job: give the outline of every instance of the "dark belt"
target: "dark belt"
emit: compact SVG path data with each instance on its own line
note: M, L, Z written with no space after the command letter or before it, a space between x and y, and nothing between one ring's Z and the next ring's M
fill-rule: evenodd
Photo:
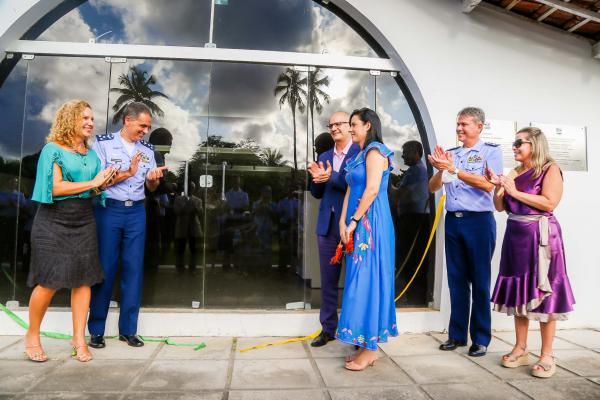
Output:
M457 218L461 218L469 216L474 216L488 214L493 212L489 211L477 212L473 211L447 211L447 215L449 216L453 216Z
M144 203L144 200L136 200L138 201L130 200L122 201L114 199L108 198L105 201L107 205L123 207L131 207L135 205L142 204Z

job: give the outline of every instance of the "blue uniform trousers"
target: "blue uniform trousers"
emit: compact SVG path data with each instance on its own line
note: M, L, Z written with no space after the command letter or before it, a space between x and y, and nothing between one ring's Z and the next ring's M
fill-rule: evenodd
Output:
M131 335L136 334L142 287L146 216L143 202L138 202L129 207L125 207L124 203L107 200L106 207L98 205L95 211L100 259L106 279L101 283L93 286L92 291L88 329L91 335L104 335L107 316L115 278L120 258L122 266L120 288L120 297L119 334L124 335Z
M322 326L323 332L334 335L337 328L338 320L337 308L338 306L338 286L341 270L341 262L334 265L330 264L330 260L335 254L336 247L340 240L339 228L335 222L335 217L332 215L330 219L330 224L326 236L318 235L317 237L319 249L321 284L321 294L320 321Z
M449 338L459 341L467 342L467 331L469 331L472 343L487 346L491 339L491 314L490 297L491 263L496 241L496 223L492 212L463 212L462 217L456 216L457 213L447 212L445 226L445 245L447 268L451 305L451 313L449 327ZM468 315L471 310L470 323ZM471 290L472 294L472 307L471 304Z

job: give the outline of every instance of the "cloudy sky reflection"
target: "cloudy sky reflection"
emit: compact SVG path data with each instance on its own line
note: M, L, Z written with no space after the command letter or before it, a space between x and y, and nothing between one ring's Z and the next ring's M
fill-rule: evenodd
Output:
M278 149L290 163L293 158L293 144L291 112L288 106L280 108L274 92L278 75L286 70L279 66L158 60L129 60L125 63L107 63L101 59L37 57L29 63L27 73L27 95L24 88L26 62L21 61L1 90L15 97L27 99L24 155L34 153L40 149L55 111L62 102L74 98L84 98L94 106L97 134L119 129L110 123L112 109L106 122L108 88L118 87L118 77L135 66L155 76L157 83L151 88L166 94L169 98L155 100L165 113L164 117L154 119L153 128L164 127L171 131L175 140L166 161L172 165L188 159L209 134L223 136L224 140L238 143L241 139L254 139L259 146ZM339 54L375 57L374 53L352 29L322 6L310 0L229 0L228 6L216 6L214 41L218 47ZM42 35L39 40L68 41L87 41L109 31L98 42L190 46L203 46L208 40L210 0L180 0L176 2L161 0L126 1L118 0L90 0L67 14ZM384 124L384 139L396 153L396 167L402 166L399 151L403 142L419 138L413 116L397 84L389 75L374 77L367 72L329 69L321 71L331 79L329 86L322 89L332 97L322 114L314 116L315 136L324 130L329 114L334 111L376 106ZM306 113L296 115L299 167L305 162L311 124ZM16 99L0 111L13 119L4 118L5 129L18 131L23 101ZM0 149L3 157L19 157L21 143L15 136L3 134ZM110 93L110 107L119 95Z

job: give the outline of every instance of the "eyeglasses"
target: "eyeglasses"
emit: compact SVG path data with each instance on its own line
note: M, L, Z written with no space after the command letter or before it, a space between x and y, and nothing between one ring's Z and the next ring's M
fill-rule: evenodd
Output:
M331 123L325 126L329 129L333 129L335 127L340 127L344 124L348 124L350 122L343 121L345 122L337 122Z
M512 147L516 148L520 148L523 144L527 143L531 144L533 142L529 141L527 141L520 139L518 139L513 142Z

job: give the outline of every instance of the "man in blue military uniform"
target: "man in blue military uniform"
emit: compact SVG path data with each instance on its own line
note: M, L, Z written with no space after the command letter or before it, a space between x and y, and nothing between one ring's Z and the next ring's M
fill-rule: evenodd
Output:
M448 340L439 346L441 350L453 350L460 346L466 346L469 332L472 344L468 351L470 356L485 356L491 337L491 319L490 296L491 262L496 240L496 225L493 213L493 185L485 179L485 171L488 167L497 174L503 174L501 149L495 144L485 143L480 140L480 134L485 122L485 115L482 109L469 107L458 112L456 134L462 146L445 151L437 145L433 154L428 157L430 162L439 171L429 180L429 188L432 193L444 187L447 195L446 206L445 241L446 261L451 304L451 311Z
M88 329L91 335L90 346L96 348L105 348L104 331L115 277L120 259L122 267L120 291L121 297L119 324L119 339L136 348L144 344L136 334L141 297L146 219L144 204L144 186L150 191L155 191L166 167L156 167L153 145L141 140L151 127L151 110L142 103L133 102L125 107L123 121L123 127L120 131L110 134L97 136L93 148L99 156L103 169L112 164L118 171L113 184L106 192L105 205L98 204L95 211L100 259L105 275L104 281L92 288Z

